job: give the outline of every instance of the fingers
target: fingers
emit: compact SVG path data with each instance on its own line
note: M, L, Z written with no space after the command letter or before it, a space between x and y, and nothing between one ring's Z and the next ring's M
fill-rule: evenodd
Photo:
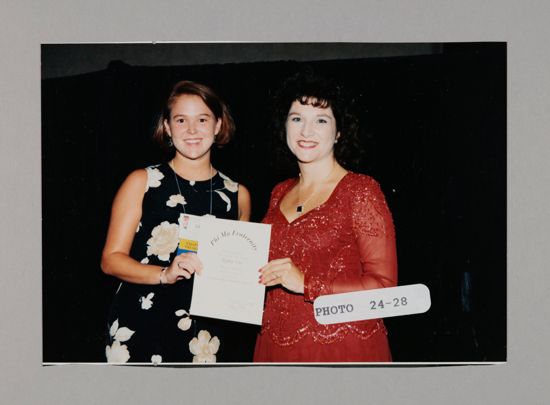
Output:
M166 272L166 277L169 284L172 284L180 280L185 279L190 279L195 272L200 275L203 268L202 263L195 253L182 253L174 258L174 259L169 267Z
M260 274L259 283L263 284L268 287L280 285L292 292L303 294L304 288L304 273L294 264L290 258L284 258L273 260L268 263L259 270Z
M265 265L260 269L260 272L264 271L262 270L267 270L274 267L284 264L288 264L292 263L292 260L289 258L283 258L281 259L276 259L271 261Z
M275 285L281 282L281 274L279 273L274 269L270 269L261 273L259 277L259 283L269 286Z
M183 261L179 261L177 262L176 263L176 272L178 275L178 279L180 275L184 277L184 278L189 279L191 276L196 270L194 266L191 263Z
M271 274L272 272L280 270L284 270L285 268L289 268L291 263L292 263L291 259L287 258L283 258L285 259L276 259L271 261L262 267L261 267L259 271L261 275L266 276Z
M195 272L200 275L202 274L202 267L203 269L202 263L195 253L184 253L177 256L174 260L178 268L185 271L191 275Z
M192 269L191 273L196 272L200 275L202 274L203 266L202 262L201 261L198 256L194 253L183 253L178 256L179 257L180 257L185 264L189 263L193 270Z
M192 275L187 271L182 269L179 271L178 272L176 277L176 281L179 281L183 279L190 279Z
M265 277L264 276L263 283L266 287L276 286L274 285L282 284L282 278L278 274L272 273L272 274ZM261 281L260 281L261 283L263 282Z
M284 284L285 277L291 266L292 261L288 257L283 259L276 259L271 261L264 266L259 270L260 274L259 283L263 284L266 286L273 286L279 284Z

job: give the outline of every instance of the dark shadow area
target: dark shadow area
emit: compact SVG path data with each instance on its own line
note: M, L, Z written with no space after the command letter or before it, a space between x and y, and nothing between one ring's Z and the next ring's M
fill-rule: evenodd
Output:
M379 180L393 214L397 235L400 285L423 283L431 290L432 308L424 314L386 319L394 361L506 361L506 43L477 43L473 44L443 44L438 54L310 62L318 71L339 80L350 91L360 116L366 153L361 171ZM231 144L213 154L215 166L249 188L253 198L253 221L260 221L265 213L272 187L291 173L268 163L273 160L270 135L270 95L283 78L294 72L302 63L290 61L159 67L140 67L113 61L104 71L42 80L43 310L43 362L103 362L106 315L118 281L101 273L99 264L113 198L123 179L134 169L161 162L164 158L150 138L162 103L174 83L185 78L204 83L215 89L229 104L236 121L237 135ZM48 57L47 48L43 48L43 59Z

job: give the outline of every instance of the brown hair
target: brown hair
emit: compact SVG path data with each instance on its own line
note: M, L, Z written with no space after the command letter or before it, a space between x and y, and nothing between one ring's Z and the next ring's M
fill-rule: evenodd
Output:
M235 130L235 125L227 104L208 86L198 83L190 81L181 81L175 84L165 104L157 124L152 138L165 148L170 149L168 142L169 138L164 127L164 120L169 120L172 107L178 97L182 95L194 95L200 97L203 101L214 114L216 119L221 119L221 125L220 130L215 139L215 143L221 147L229 142Z

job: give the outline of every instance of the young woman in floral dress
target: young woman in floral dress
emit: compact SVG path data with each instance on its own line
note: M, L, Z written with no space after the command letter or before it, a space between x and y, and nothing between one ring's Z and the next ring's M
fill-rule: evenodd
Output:
M208 86L188 81L183 81L176 84L166 102L154 135L155 140L173 150L173 158L166 163L134 171L127 177L114 199L110 223L101 263L103 272L121 280L109 313L106 357L108 362L172 363L177 362L221 362L250 361L254 330L251 326L232 322L190 316L189 311L194 275L202 273L202 265L195 253L177 253L179 241L179 230L190 214L196 216L213 215L219 218L248 220L250 215L250 195L245 187L234 182L213 167L210 158L212 145L226 145L235 130L233 120L225 103Z

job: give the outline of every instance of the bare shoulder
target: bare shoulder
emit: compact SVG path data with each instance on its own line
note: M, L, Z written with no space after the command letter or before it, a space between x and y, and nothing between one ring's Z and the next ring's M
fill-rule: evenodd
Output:
M246 221L250 220L251 210L251 200L250 193L244 185L240 184L238 186L238 212L239 220Z
M239 201L242 199L246 199L250 200L250 193L248 189L244 185L239 183L238 188L238 195Z
M122 187L124 187L133 190L138 190L145 191L148 181L148 169L138 169L131 172L127 177L124 182Z
M137 169L133 171L128 175L127 180L127 181L138 182L146 183L148 176L148 172L149 168L140 168L142 169Z
M244 185L240 184L238 186L238 203L240 212L245 211L249 212L250 211L251 201L251 196L249 191Z
M126 205L133 205L133 203L138 203L140 204L148 187L148 174L146 169L138 169L131 172L126 178L120 187L116 196L115 201Z

